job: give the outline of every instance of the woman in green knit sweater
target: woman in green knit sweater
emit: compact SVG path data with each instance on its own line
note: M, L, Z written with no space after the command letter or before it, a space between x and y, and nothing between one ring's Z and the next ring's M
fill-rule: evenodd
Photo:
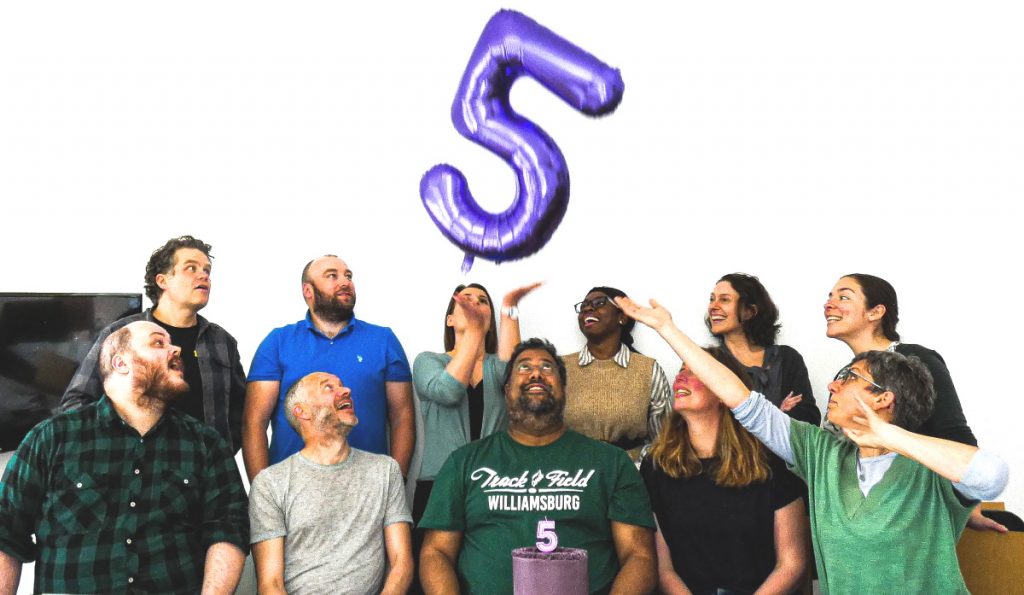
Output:
M997 497L1008 481L1008 465L997 456L974 446L927 436L914 432L930 414L934 396L931 374L917 357L882 351L869 351L855 357L829 385L828 420L842 429L848 440L843 440L818 427L788 417L758 393L749 391L736 375L704 351L675 326L668 311L651 299L651 308L642 308L625 297L616 301L626 313L654 329L686 363L687 367L732 411L736 420L791 466L792 471L807 481L810 495L810 521L819 581L823 593L968 593L957 564L956 543L977 500Z

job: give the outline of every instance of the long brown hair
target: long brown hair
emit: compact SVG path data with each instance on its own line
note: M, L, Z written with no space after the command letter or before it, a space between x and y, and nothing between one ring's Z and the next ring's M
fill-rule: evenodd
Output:
M496 327L495 306L493 301L487 289L481 285L476 283L472 283L467 285L461 284L456 287L453 294L458 294L466 288L473 288L481 290L487 298L491 311L491 323L485 337L485 352L489 354L496 354L498 346L498 340ZM455 329L447 324L447 317L454 312L456 302L454 296L450 299L445 316L444 339L445 351L451 351L455 346Z
M724 410L720 420L719 429L715 447L715 455L718 461L714 468L705 470L690 441L687 423L684 416L672 413L653 444L650 456L654 464L670 477L677 479L695 477L706 471L713 474L715 484L724 487L742 487L767 480L771 474L764 446L735 420L731 412L723 404L719 404ZM706 351L737 375L747 387L751 387L750 379L740 363L727 351L718 347L706 347Z

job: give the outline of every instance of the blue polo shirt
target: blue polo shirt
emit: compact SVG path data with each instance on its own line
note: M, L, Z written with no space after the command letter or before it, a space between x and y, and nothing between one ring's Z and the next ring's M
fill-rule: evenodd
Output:
M303 441L287 422L284 410L284 400L288 390L295 382L311 372L327 372L338 376L344 385L350 388L359 423L348 436L348 443L355 448L385 455L389 454L387 435L387 409L385 382L411 382L410 367L402 346L390 328L375 325L353 318L337 336L329 339L314 326L307 311L306 318L294 324L275 329L263 340L254 357L247 381L275 381L281 383L278 399L271 421L272 436L269 451L269 462L274 465L302 449Z

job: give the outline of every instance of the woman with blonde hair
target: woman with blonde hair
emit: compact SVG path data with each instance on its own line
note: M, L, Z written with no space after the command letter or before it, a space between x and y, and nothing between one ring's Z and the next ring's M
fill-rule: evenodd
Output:
M660 590L665 593L787 593L797 589L807 563L806 523L802 498L803 484L785 468L784 464L738 423L715 395L683 365L673 384L672 412L642 463L641 472L649 492L659 528L656 536ZM713 347L705 350L750 385L742 365L724 349Z

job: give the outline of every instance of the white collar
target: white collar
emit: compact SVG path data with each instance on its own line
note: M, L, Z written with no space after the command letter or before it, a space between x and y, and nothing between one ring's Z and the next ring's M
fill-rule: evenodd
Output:
M631 353L628 347L625 343L621 343L619 351L611 359L622 368L627 368L630 360ZM579 353L578 364L581 368L593 363L596 359L590 352L585 344Z

